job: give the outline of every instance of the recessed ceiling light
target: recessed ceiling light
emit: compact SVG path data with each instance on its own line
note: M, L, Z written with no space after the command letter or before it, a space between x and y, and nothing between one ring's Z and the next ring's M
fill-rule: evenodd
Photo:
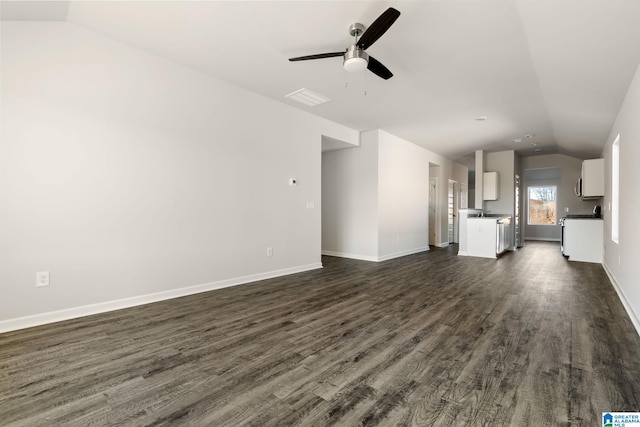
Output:
M484 121L488 120L488 117L486 116L480 116L473 119L476 121Z
M522 139L518 138L512 140L514 141L512 142L517 143L521 143L522 141Z
M526 134L525 137L526 138L532 138L536 135L532 133L528 133L530 134Z
M330 101L330 99L307 89L306 88L302 88L286 95L284 97L293 100L308 106L313 107Z
M541 148L537 148L533 150L535 151L533 152L540 152L544 150Z
M538 143L532 142L530 145L534 147L538 145Z

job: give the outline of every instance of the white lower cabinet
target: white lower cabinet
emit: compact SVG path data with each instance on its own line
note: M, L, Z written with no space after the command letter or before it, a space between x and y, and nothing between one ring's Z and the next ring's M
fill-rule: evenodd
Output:
M574 261L602 263L603 259L603 219L565 219L564 223L563 250L563 254L569 257L569 261Z
M467 218L467 250L465 255L478 257L495 258L503 252L511 248L511 232L510 217L506 216L497 218L493 217Z

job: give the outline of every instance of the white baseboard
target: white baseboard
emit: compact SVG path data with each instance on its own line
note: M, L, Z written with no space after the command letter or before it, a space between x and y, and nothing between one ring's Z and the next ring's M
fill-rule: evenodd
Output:
M440 243L436 243L434 246L441 248L447 247L449 246L449 242L442 242Z
M375 262L379 262L388 260L417 253L424 252L429 250L428 246L422 247L394 253L378 257L376 256L368 256L356 254L323 250L321 251L322 255L332 256L359 260Z
M428 246L424 247L422 247L408 250L394 253L382 256L383 257L378 257L378 261L384 261L409 255L410 255L423 252L430 250Z
M457 255L462 256L469 256L467 252L465 251L459 251Z
M628 302L622 290L609 269L607 265L603 261L602 265L614 288L627 313L628 314L637 333L640 335L640 318L636 314L631 306Z
M556 242L560 242L561 240L557 238L550 238L532 237L525 237L524 239L526 243L527 240L534 241L545 241Z
M322 250L321 253L323 255L338 257L342 258L346 258L358 260L377 262L379 258L372 256L355 254L351 253L338 252Z
M187 287L127 298L109 301L61 310L0 321L0 333L12 331L96 314L142 305L228 287L240 285L321 268L321 263L310 264L234 278Z

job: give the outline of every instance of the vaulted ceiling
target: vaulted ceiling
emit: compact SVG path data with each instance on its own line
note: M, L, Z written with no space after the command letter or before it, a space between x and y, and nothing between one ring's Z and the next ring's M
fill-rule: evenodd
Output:
M559 152L582 158L598 158L640 59L640 0L428 0L424 1L152 1L2 2L2 20L30 19L65 20L274 99L359 130L380 128L467 165L476 149L491 151L514 149L526 156ZM288 57L344 50L354 41L348 33L349 25L357 21L367 26L390 6L402 12L397 22L367 51L394 72L394 77L385 81L368 72L346 73L339 58L289 63ZM310 108L283 97L299 88L306 88L330 98L330 102Z

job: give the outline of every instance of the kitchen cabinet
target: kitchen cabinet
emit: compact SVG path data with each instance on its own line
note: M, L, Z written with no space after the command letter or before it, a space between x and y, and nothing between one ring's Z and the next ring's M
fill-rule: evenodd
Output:
M582 188L582 198L585 199L604 197L604 159L590 159L583 161L582 166L581 184Z
M498 178L498 172L484 172L483 177L483 200L498 200L499 191Z
M497 215L495 216L473 217L467 218L467 232L466 253L458 253L462 255L490 258L495 258L502 253L512 247L511 217L507 215Z
M464 256L468 256L467 248L468 242L468 228L467 224L469 219L467 218L476 217L483 212L481 210L473 209L459 209L458 213L459 227L459 236L458 255Z
M603 242L603 220L594 218L590 219L573 219L567 218L564 220L563 233L563 254L569 257L569 261L578 261L585 262L602 263L604 247Z

